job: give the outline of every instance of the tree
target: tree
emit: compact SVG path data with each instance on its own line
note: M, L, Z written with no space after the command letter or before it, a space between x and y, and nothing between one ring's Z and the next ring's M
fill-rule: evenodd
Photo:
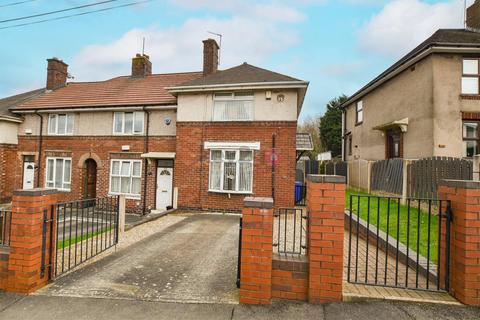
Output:
M332 152L332 157L336 157L342 154L341 145L342 147L342 112L341 105L348 100L348 96L342 95L338 97L331 100L327 105L327 109L323 116L320 119L319 129L320 133L320 137L322 144L326 150Z
M318 116L313 117L308 115L302 122L302 123L298 125L297 131L300 133L308 133L312 136L314 150L306 152L304 155L308 156L310 159L315 160L317 155L322 151L322 146L321 142L319 129L320 117Z

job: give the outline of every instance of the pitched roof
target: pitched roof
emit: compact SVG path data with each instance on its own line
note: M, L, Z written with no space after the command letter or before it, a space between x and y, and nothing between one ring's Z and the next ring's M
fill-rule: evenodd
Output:
M122 106L164 105L175 104L177 100L174 96L167 92L165 88L174 85L201 77L203 74L200 72L191 72L187 73L157 74L147 76L143 78L135 78L128 76L121 76L106 81L90 82L70 82L66 86L44 94L43 95L20 104L12 109L14 110L30 110L34 109L95 107Z
M352 103L352 98L361 98L356 96L363 94L361 93L369 88L397 69L429 48L437 46L457 48L458 47L480 47L480 33L472 30L462 29L439 29L431 36L411 51L390 67L354 94L342 105L345 107Z
M9 111L9 109L17 106L31 99L40 95L45 92L45 89L41 88L43 89L38 89L23 93L0 99L0 117L18 118L16 115Z
M301 81L301 80L288 76L251 65L247 63L243 63L243 64L224 70L216 72L207 76L182 83L179 87L196 86L205 86L214 85L233 84L256 83L282 82Z

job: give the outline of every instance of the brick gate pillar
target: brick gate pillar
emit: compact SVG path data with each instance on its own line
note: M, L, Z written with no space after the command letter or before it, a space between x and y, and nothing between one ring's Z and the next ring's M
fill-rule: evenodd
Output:
M269 198L245 198L242 213L243 222L242 227L241 260L240 291L240 303L249 304L269 304L271 298L272 276L273 236L273 199Z
M309 175L307 178L307 208L309 216L308 225L308 249L307 249L309 265L309 303L319 303L342 300L343 266L344 229L345 191L346 190L345 177L339 176L317 175Z
M57 195L57 190L35 189L30 190L22 190L14 191L12 205L11 236L6 288L7 291L21 293L31 293L44 286L48 281L48 275L49 269L46 268L45 273L41 275L42 243L44 212L47 209L49 219L53 213L51 209L52 205L56 203ZM45 254L45 265L49 265L49 228L47 228Z
M444 180L439 189L439 198L451 201L453 219L452 219L450 231L450 273L449 290L450 294L464 304L471 305L480 306L480 181ZM445 252L442 248L441 265L445 271ZM442 243L444 249L445 243L444 234L442 231ZM444 218L442 228L445 230Z

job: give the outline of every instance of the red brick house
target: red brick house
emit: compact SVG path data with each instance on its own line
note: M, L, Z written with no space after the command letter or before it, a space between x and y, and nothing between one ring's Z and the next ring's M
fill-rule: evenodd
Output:
M277 206L293 206L294 191L297 121L309 83L246 64L222 71L218 71L218 45L213 39L204 40L204 71L166 74L152 74L152 65L147 55L138 55L132 59L132 75L95 82L68 82L68 65L56 58L48 59L47 85L45 90L29 99L11 104L9 111L17 119L16 132L17 144L13 144L15 160L2 165L13 188L47 187L61 190L64 201L120 194L126 194L129 208L139 212L176 207L238 211L245 195L274 196Z

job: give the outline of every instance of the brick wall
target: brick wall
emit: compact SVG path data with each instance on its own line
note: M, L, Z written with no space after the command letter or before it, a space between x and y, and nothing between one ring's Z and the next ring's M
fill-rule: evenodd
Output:
M344 226L345 194L346 187L345 182L345 177L333 176L309 175L307 179L307 209L309 213L308 228L308 247L309 273L309 303L319 303L342 300L343 266Z
M86 172L83 166L86 159L93 158L97 163L97 197L104 197L108 195L109 187L110 159L141 159L140 155L144 153L145 141L144 137L98 136L99 137L74 136L60 137L44 136L43 141L41 165L39 173L40 187L44 187L45 179L46 157L51 156L66 156L72 158L72 170L71 191L59 193L59 201L69 201L83 198L84 192L84 181ZM22 187L22 175L23 155L36 153L36 161L38 161L38 137L20 136L18 150L15 161L16 166L13 186L18 189ZM142 165L142 184L141 189L143 198L143 183L145 170L147 170L147 209L155 209L156 185L156 161L152 161L148 166L146 159ZM149 151L166 152L175 152L175 137L169 136L157 137L149 137ZM132 211L141 212L143 208L143 200L137 200L127 199L127 207ZM127 152L122 152L122 145L129 145L131 149Z
M6 287L8 276L8 269L10 252L10 248L8 247L0 247L0 290L4 290Z
M241 257L241 270L240 303L251 304L269 304L272 294L272 264L273 216L273 200L266 198L245 198L242 214L243 219L242 230Z
M254 168L253 197L272 197L272 164L270 160L270 155L272 151L272 135L276 134L276 152L278 156L278 163L276 167L275 192L274 198L276 207L289 207L294 205L294 189L296 154L296 122L269 122L241 123L237 122L221 123L178 122L177 127L177 154L175 166L175 174L176 184L179 188L179 196L178 203L179 207L190 207L204 209L216 209L232 211L237 211L242 208L245 195L216 193L208 192L209 166L209 150L203 149L203 142L208 141L232 142L236 141L249 142L259 141L261 150L254 152Z
M442 199L451 200L453 219L451 223L450 242L450 293L461 302L468 305L480 306L480 181L458 181L448 180L443 182L439 189L439 195ZM444 250L442 250L441 263L444 267L446 262ZM442 236L442 247L445 248L445 234L443 231ZM443 279L446 273L440 276Z
M286 257L283 255L274 254L272 264L272 298L286 299L289 300L306 301L308 298L308 261L305 256L293 257Z
M15 173L17 169L16 163L17 145L7 144L0 144L0 203L7 202L11 200L14 187L15 183Z

